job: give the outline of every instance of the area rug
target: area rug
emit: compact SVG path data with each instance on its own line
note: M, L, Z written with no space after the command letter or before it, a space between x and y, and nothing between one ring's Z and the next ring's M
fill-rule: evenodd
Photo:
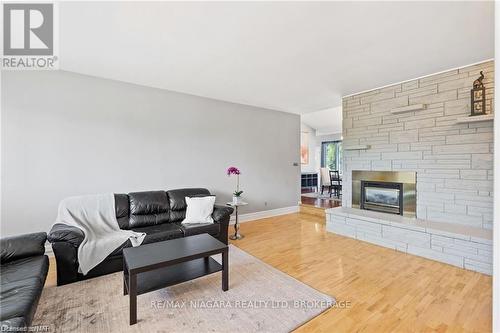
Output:
M334 304L334 298L320 292L266 264L234 246L230 245L229 254L230 273L229 278L229 290L224 293L221 289L221 276L220 272L181 284L138 296L138 324L129 326L129 303L128 296L123 296L123 285L121 272L63 286L44 289L38 306L33 325L49 325L49 332L229 332L289 332L316 316ZM220 262L220 257L214 256L216 260Z

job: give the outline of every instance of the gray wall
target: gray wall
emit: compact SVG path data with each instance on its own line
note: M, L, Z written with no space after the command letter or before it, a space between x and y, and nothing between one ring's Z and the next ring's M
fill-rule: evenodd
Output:
M217 195L217 202L229 201L236 181L226 176L225 169L232 164L242 169L241 184L245 199L250 203L241 213L260 211L297 205L300 195L300 167L292 165L299 162L300 118L296 115L230 103L60 71L2 72L2 146L2 192L1 229L3 236L49 229L56 216L58 201L67 196L112 192L125 192L199 186L208 188Z

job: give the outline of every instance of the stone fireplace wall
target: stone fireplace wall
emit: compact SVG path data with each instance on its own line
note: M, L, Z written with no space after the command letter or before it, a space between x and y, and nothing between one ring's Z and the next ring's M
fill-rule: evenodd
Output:
M417 171L417 218L440 222L458 223L491 230L493 219L493 119L477 122L459 122L470 114L470 90L481 69L485 76L483 82L486 87L486 108L488 113L493 113L494 73L494 61L483 63L446 72L343 98L343 143L344 149L343 206L351 207L351 182L352 170L403 171ZM406 111L424 104L424 108Z

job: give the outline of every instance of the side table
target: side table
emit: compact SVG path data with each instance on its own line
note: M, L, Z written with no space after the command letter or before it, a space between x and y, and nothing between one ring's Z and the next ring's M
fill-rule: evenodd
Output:
M235 231L234 235L230 235L229 238L229 239L234 240L236 240L244 238L244 235L241 235L239 232L239 224L238 207L247 205L249 204L245 202L241 202L236 204L232 202L228 202L226 205L233 207L234 207L235 211L235 223L234 227Z

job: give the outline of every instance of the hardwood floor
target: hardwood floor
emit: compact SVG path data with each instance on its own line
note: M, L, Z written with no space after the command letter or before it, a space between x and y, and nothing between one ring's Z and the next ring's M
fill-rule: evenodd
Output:
M335 297L339 301L350 302L348 308L331 308L297 329L297 332L491 332L492 278L488 276L370 244L325 232L324 218L310 214L296 213L241 224L241 232L246 238L230 242L269 264L318 290ZM54 263L52 259L47 285L55 285Z
M323 218L321 219L326 219L326 217L325 208L316 207L311 205L300 204L300 213L302 214L306 214L313 215L316 217Z
M301 203L304 205L309 205L322 208L332 208L341 206L341 202L327 199L318 198L314 198L303 196L301 196Z
M325 232L324 219L307 214L292 214L242 224L240 231L246 238L232 243L278 269L323 292L336 297L338 301L347 301L352 304L348 309L332 308L299 328L297 332L491 332L492 280L489 276L418 257L398 252L385 248Z
M53 287L57 285L57 284L56 261L53 255L49 257L49 268L47 278L44 286L45 288L49 287Z

